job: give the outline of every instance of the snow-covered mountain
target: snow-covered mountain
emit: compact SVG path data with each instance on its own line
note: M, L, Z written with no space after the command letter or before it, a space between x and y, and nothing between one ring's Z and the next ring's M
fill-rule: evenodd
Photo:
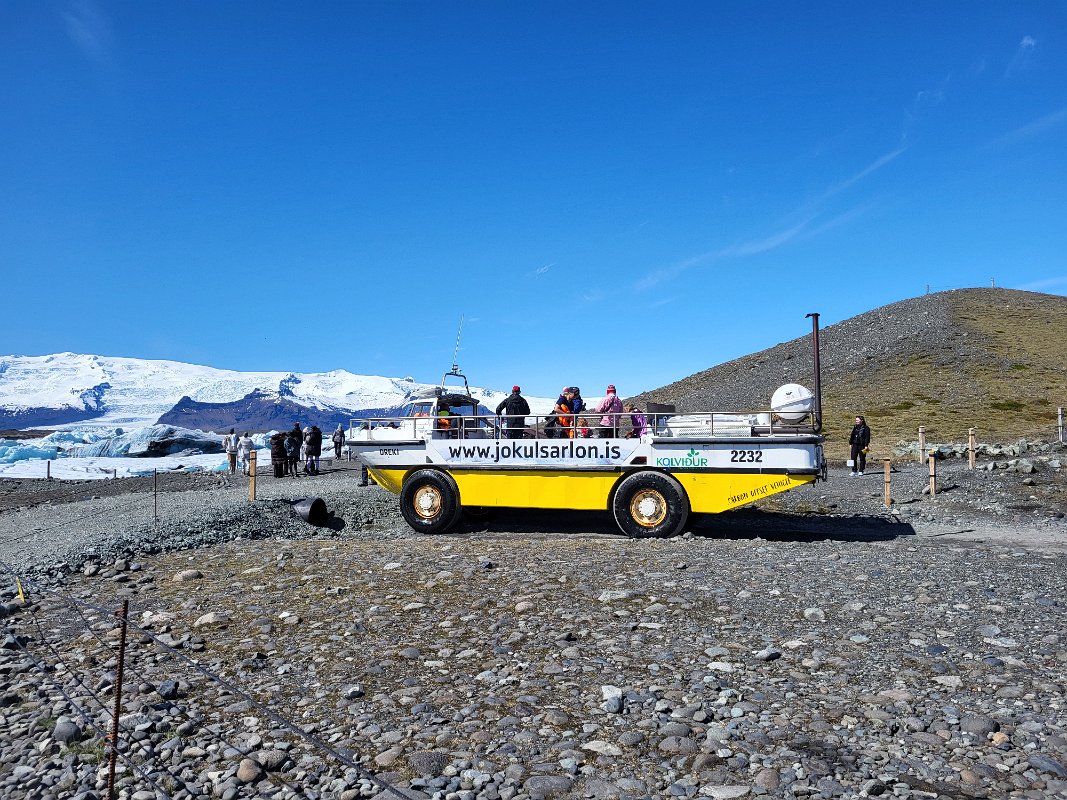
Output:
M241 372L168 361L64 353L42 356L0 356L0 428L66 428L88 424L115 427L138 427L163 422L192 428L213 429L236 426L258 431L287 426L298 420L333 426L355 416L373 415L399 406L408 392L427 386L408 379L358 375L342 370L321 373ZM505 394L498 391L471 389L486 404L494 407ZM531 403L542 409L551 400Z

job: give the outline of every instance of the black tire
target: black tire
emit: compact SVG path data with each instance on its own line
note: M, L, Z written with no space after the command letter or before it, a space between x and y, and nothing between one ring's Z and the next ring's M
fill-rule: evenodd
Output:
M689 513L689 502L683 487L671 476L655 472L638 472L625 477L619 484L613 496L612 511L616 522L622 532L633 538L671 537L678 534L686 523Z
M412 473L404 482L400 496L401 512L406 522L417 531L429 534L442 534L452 529L458 520L462 511L458 488L454 480L447 474L437 470L424 469Z

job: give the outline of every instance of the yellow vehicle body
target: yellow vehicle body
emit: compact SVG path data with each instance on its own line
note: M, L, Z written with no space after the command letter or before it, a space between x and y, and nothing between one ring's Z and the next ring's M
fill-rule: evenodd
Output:
M608 508L612 490L625 475L621 471L469 469L451 467L446 470L458 487L463 506L585 510L602 511ZM723 472L676 472L670 473L683 487L689 500L690 510L695 513L719 513L816 481L815 474L782 474ZM386 469L370 467L369 472L376 482L393 493L400 494L405 479L412 469Z

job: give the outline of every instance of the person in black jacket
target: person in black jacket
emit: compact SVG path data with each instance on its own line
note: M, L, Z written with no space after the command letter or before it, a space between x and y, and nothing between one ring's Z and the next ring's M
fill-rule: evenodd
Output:
M297 421L293 428L288 432L286 449L287 457L286 468L285 472L295 478L298 476L298 467L301 449L303 442L303 433Z
M529 403L520 394L521 389L517 385L512 388L512 393L497 405L496 412L498 416L505 412L507 416L504 423L506 428L505 434L506 438L513 439L522 438L526 415L530 413Z
M871 433L870 429L867 425L864 416L860 415L855 418L855 424L850 435L851 455L853 463L853 469L851 476L863 475L866 462L866 454L870 443Z
M286 452L285 448L286 434L281 432L277 432L272 435L269 440L272 466L274 477L279 478L283 477L286 461Z

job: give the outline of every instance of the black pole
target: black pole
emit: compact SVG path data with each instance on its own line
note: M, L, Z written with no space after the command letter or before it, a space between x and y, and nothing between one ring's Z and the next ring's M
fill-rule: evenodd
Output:
M812 318L812 335L815 402L814 423L814 431L817 433L821 432L822 426L821 366L820 360L819 313L810 313L805 316Z

